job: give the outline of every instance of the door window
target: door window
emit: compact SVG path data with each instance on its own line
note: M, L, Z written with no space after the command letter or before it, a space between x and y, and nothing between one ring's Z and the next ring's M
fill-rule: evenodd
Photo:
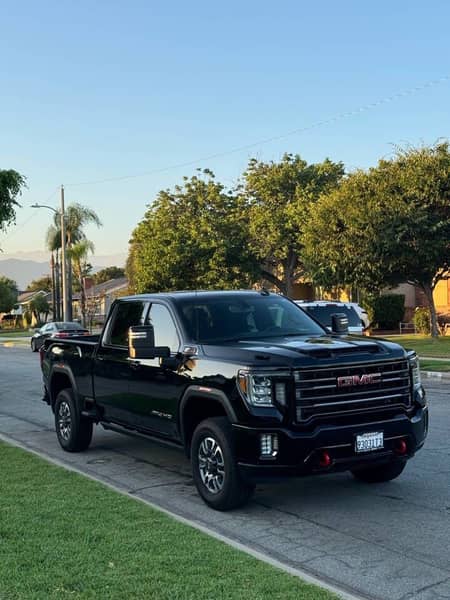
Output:
M152 304L147 320L147 324L153 324L155 340L155 346L165 346L170 348L172 352L178 351L180 343L175 324L171 315L167 307L161 304Z
M145 303L143 302L121 302L118 306L114 314L113 320L106 335L106 344L118 346L128 346L128 331L130 326L142 325L144 321Z

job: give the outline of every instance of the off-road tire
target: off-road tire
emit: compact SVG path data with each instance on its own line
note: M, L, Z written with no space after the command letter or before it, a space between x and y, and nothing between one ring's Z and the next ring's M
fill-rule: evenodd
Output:
M391 462L380 466L352 470L352 473L355 478L366 483L373 483L386 482L397 478L404 470L407 461L403 460L395 460Z
M214 509L224 511L233 509L243 505L248 501L254 490L254 485L243 480L239 472L233 445L233 433L227 417L214 417L202 421L195 430L192 438L191 449L191 461L193 478L198 491L204 502ZM210 489L214 482L209 481L210 488L204 481L206 467L205 452L209 449L215 450L220 473L215 484L218 489L214 492ZM210 460L214 463L214 455ZM207 471L206 478L211 473ZM211 469L215 469L213 463Z
M57 394L54 410L56 434L61 447L66 451L71 452L78 452L86 450L89 446L92 438L93 430L93 422L81 416L77 406L71 389L64 389Z

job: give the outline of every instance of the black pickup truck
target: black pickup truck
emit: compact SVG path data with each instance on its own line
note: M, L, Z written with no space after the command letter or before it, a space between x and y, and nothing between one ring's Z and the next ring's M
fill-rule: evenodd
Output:
M191 460L194 481L203 500L212 507L223 511L243 504L250 496L257 481L278 477L322 474L349 469L358 480L376 482L392 480L402 472L407 462L424 443L428 426L428 411L416 355L393 343L372 338L348 336L344 315L334 315L331 335L290 299L263 291L178 292L124 297L113 304L101 335L64 340L47 340L41 352L45 399L54 412L57 437L63 449L70 452L86 450L90 444L94 422L105 428L163 438L181 446Z

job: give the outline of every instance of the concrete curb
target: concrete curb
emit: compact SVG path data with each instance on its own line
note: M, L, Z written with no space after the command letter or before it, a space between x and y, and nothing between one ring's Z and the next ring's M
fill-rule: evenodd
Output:
M427 379L446 380L450 380L450 372L425 371L421 371L421 374L423 378Z
M368 600L370 596L360 596L329 581L320 579L320 578L310 573L283 563L259 551L253 549L228 537L214 531L199 523L170 511L152 502L130 493L126 490L85 472L71 465L66 464L46 454L43 454L32 448L4 434L0 433L0 440L33 454L55 465L63 468L95 481L127 497L145 504L173 518L177 521L194 528L253 557L285 572L301 579L305 582L317 586L335 594L343 600Z

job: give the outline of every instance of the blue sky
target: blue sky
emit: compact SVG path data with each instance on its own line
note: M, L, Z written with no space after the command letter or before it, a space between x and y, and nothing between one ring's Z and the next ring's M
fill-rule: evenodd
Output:
M86 231L101 255L126 252L130 234L159 190L177 184L184 175L191 175L197 167L210 167L225 185L233 185L251 157L276 161L285 151L298 153L312 163L328 157L344 161L348 169L373 165L380 157L390 155L396 144L432 143L450 132L450 79L366 111L265 144L229 154L229 150L299 129L423 84L450 75L449 2L381 1L371 4L358 1L329 2L177 2L40 0L2 3L0 103L0 168L14 168L27 176L29 185L17 216L18 226L0 235L3 257L19 251L44 250L44 234L52 215L47 211L28 208L34 202L58 205L57 185L66 184L66 202L80 202L96 209L105 227ZM160 170L150 175L104 183L76 184ZM197 160L217 153L225 155L205 161ZM193 161L192 166L167 168Z

